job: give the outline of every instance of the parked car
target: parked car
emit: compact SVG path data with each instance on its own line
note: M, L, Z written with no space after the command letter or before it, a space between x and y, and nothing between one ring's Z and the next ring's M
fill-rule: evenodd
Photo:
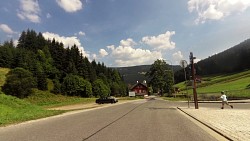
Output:
M96 99L96 103L100 104L109 103L113 103L111 104L118 102L118 99L112 96L108 97L105 97Z

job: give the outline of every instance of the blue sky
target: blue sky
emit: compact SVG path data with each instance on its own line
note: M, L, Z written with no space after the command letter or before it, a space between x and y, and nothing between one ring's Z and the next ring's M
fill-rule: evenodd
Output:
M71 46L75 43L86 57L92 60L94 59L99 62L103 62L107 67L119 67L151 64L157 59L165 59L167 63L171 64L178 65L180 60L185 60L189 61L189 53L193 52L197 59L203 59L225 50L249 38L250 38L250 0L1 0L0 9L0 44L7 40L13 39L16 44L21 32L29 28L42 33L46 39L54 39L64 43L65 47Z

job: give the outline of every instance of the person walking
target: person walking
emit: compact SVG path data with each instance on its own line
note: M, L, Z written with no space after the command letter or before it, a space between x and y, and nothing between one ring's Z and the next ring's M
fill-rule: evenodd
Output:
M222 101L222 105L221 109L224 109L224 106L225 104L231 107L232 109L233 107L234 106L228 103L226 93L225 95L224 91L221 92L221 97L220 97Z

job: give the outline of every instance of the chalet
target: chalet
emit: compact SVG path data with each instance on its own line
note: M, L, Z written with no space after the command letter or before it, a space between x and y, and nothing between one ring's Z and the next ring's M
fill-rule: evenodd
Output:
M148 95L148 88L146 83L142 83L138 82L130 88L130 91L134 91L136 96L139 96Z

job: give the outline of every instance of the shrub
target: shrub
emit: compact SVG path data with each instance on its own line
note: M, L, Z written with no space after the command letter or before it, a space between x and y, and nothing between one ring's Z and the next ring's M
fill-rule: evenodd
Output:
M70 74L71 75L68 75L64 78L62 86L62 92L67 95L71 96L75 96L90 97L92 96L92 90L91 83L79 76Z
M5 94L15 96L19 98L24 98L28 96L32 93L32 88L36 88L37 84L36 80L35 79L32 75L32 73L27 70L26 70L22 68L15 68L8 73L6 77L6 83L2 86L2 90Z
M101 79L98 79L94 81L93 84L93 92L94 96L99 97L104 97L109 96L111 92L109 87L106 85L104 83Z

